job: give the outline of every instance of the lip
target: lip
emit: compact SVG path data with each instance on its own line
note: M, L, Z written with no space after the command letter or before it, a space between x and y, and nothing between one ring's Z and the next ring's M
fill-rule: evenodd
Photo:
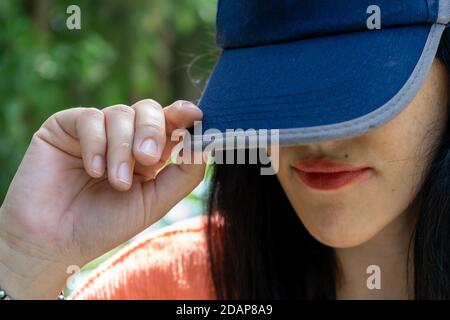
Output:
M309 160L300 162L294 165L293 166L300 180L307 186L314 189L323 190L332 190L339 189L345 186L362 180L369 177L372 172L372 168L365 166L359 166L337 162L325 159L321 159L317 160Z

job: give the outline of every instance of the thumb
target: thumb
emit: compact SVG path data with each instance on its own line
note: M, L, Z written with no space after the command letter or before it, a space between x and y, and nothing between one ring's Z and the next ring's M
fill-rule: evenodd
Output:
M160 219L174 206L191 192L204 178L206 164L202 162L201 164L178 164L172 163L163 168L158 174L156 179L145 182L143 186L144 205L146 210L145 215L146 227Z

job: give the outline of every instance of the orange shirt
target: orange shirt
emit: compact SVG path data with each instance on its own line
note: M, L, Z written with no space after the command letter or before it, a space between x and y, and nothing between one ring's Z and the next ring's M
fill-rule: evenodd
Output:
M141 239L128 245L97 268L87 280L69 296L69 299L208 299L214 299L213 283L210 275L205 231L207 223L206 216L201 216L182 221L155 231Z

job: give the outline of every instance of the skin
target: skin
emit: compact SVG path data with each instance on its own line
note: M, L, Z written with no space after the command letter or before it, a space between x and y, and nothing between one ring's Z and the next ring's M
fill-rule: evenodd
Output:
M338 298L405 298L409 295L406 283L406 261L408 244L417 214L414 204L426 173L426 167L433 155L433 148L438 144L445 129L448 109L448 98L447 94L448 82L446 68L436 59L426 81L410 105L396 117L384 125L366 134L352 138L288 148L280 148L280 167L278 178L299 218L313 237L324 244L335 249L341 272L338 294ZM373 169L369 177L338 189L325 191L309 188L298 178L292 165L299 161L323 156L344 163L367 166ZM367 290L366 279L370 276L365 272L369 265L380 265L382 276L382 290Z
M0 210L0 284L15 299L54 299L65 283L67 267L73 265L81 266L127 240L157 221L193 189L203 178L205 166L201 164L164 165L176 143L167 138L176 129L186 128L202 118L202 112L191 103L179 101L164 109L154 100L143 100L131 106L117 105L105 109L79 108L64 110L50 117L34 135ZM343 275L338 297L347 298L361 295L361 283L365 284L365 268L374 261L383 267L383 274L395 269L394 275L398 275L398 261L403 260L405 240L411 229L411 212L407 210L420 183L416 176L424 167L426 160L423 153L415 154L418 146L428 146L439 140L438 133L443 131L447 100L445 86L447 80L442 65L435 63L426 84L408 108L396 119L375 131L360 137L299 147L281 149L279 179L297 213L311 234L320 241L335 248ZM316 192L305 188L295 176L291 168L292 162L318 155L325 155L352 163L371 165L374 169L374 176L359 185L348 186L337 192ZM401 277L395 277L393 294L403 294ZM144 141L150 138L156 143L153 148L142 148ZM434 129L428 137L425 133L431 125Z
M34 135L23 160L12 182L0 212L0 284L14 299L54 299L65 284L67 267L73 265L81 266L131 238L158 220L199 184L204 174L204 164L188 165L171 164L163 168L175 143L168 138L174 130L189 127L202 118L202 113L199 108L190 103L179 101L164 109L154 100L143 100L131 106L121 105L112 106L102 110L87 108L77 108L62 111L50 117ZM156 148L140 148L147 139L155 141Z

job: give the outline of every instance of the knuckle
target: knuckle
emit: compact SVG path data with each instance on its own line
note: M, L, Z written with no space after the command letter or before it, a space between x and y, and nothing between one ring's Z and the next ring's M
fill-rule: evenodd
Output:
M105 135L96 134L92 134L94 135L90 136L90 143L97 145L103 145L107 143L107 140Z
M46 119L39 130L37 131L40 132L44 131L48 134L56 135L58 133L60 134L65 132L64 128L58 119L59 117L63 117L65 113L68 113L70 109L66 110L64 110L57 112Z
M128 142L120 142L118 146L118 148L128 150L132 149L131 148L131 144Z
M143 134L153 136L158 136L162 135L163 129L162 125L160 123L156 122L148 122L139 126L138 130L140 130Z
M153 108L157 110L162 110L162 106L156 101L152 99L143 99L145 100L141 100L134 104L133 108L137 108L135 109L142 108Z
M159 130L163 130L165 125L165 120L164 116L162 112L160 113L159 113L154 112L149 115L144 117L140 117L137 122L139 126L151 126L161 129Z
M108 146L108 150L111 149L120 152L128 152L132 147L132 139L130 140L125 136L119 136L121 137L112 138L108 138L107 141Z
M120 114L128 116L133 116L133 118L135 113L134 109L126 105L120 104L119 105L115 105L107 108L104 110L107 114L109 113Z
M47 140L49 133L48 129L44 126L41 126L37 131L36 130L32 136L32 140L40 139L45 140Z
M84 108L73 108L69 109L61 110L53 114L47 118L43 124L43 126L47 126L56 122L57 122L57 119L62 117L71 112L76 111L80 112Z
M83 117L90 118L96 118L100 119L103 118L103 114L99 109L93 108L84 108L83 111Z

